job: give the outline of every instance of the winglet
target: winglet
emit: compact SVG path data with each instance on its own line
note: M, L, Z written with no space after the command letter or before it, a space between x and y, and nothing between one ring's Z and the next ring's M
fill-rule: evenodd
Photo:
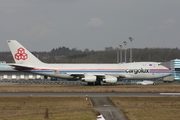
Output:
M7 40L8 45L12 54L16 64L35 64L39 63L37 64L41 64L43 63L30 52L17 41L15 40Z

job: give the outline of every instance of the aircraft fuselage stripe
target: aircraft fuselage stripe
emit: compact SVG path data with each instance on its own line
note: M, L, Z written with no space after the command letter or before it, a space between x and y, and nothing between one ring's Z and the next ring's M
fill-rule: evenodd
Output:
M75 70L71 70L73 69L69 70L58 70L56 71L62 73L60 72L68 73L79 72L77 73L91 72L100 72L98 73L103 72L108 72L119 73L117 72L122 73L126 73L124 68L124 70L108 70L110 69L104 70L90 70L92 69L86 70L81 70L83 69ZM167 69L168 70L163 69L153 70L155 69L150 69L150 71L146 73L171 73L171 71ZM32 70L26 70L24 71L31 72L54 72L54 70L46 70L34 69Z

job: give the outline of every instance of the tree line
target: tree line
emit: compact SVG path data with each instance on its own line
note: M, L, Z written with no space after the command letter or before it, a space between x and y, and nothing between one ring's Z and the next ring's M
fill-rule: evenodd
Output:
M57 48L53 48L51 51L47 52L41 52L33 51L32 53L42 61L48 63L117 63L117 53L120 53L120 50L118 48L106 47L105 50L100 51L96 51L87 49L83 50L77 50L76 48L70 49L67 47L61 47ZM135 62L149 61L162 62L167 62L173 59L177 59L180 58L180 50L177 48L133 48L132 51L132 56L133 54L132 61ZM13 63L14 61L12 56L10 52L0 52L0 61L5 61L8 63ZM130 49L126 49L126 61L129 62L130 54ZM124 63L125 57L124 59L125 54L125 50L123 48L122 51L122 59Z

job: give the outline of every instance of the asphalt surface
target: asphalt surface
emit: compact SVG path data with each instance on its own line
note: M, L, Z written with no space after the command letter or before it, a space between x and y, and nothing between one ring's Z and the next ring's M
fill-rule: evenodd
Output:
M103 115L106 120L127 120L120 109L116 107L115 106L112 102L108 97L90 97L91 100L93 104L94 108L95 111Z

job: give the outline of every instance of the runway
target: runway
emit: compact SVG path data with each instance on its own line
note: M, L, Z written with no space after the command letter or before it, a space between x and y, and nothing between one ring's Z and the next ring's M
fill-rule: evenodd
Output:
M143 97L148 97L157 96L155 97L161 96L165 96L169 95L170 96L176 96L180 95L180 93L167 93L151 92L0 92L0 96L41 96L52 97L71 96L75 96L80 97L78 96L84 97L82 96L89 97L108 97L112 96L127 97L140 97L145 96Z

